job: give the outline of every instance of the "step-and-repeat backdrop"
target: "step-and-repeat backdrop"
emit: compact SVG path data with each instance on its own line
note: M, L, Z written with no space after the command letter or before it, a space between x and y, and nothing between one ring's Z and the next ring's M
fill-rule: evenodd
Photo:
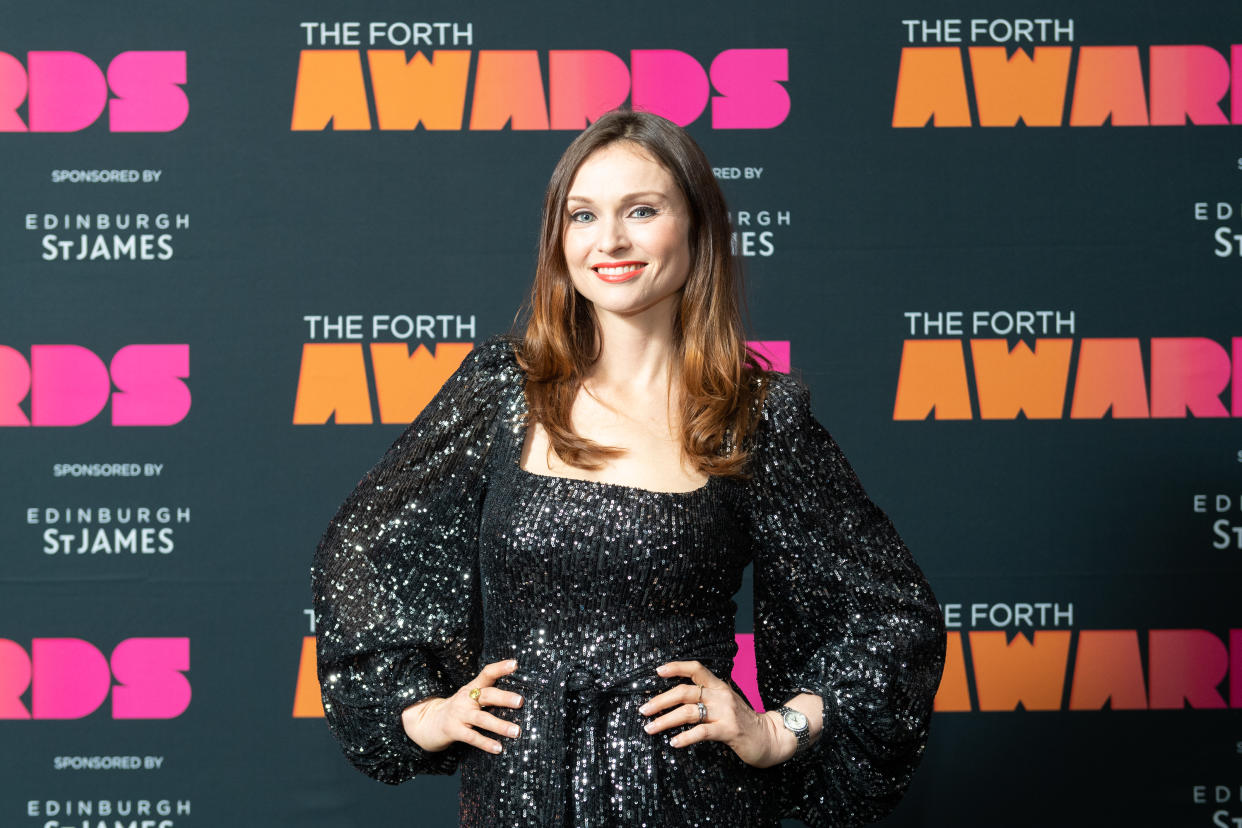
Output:
M948 657L925 761L889 825L1242 825L1242 358L1242 44L1242 13L1235 3L721 3L591 7L546 3L9 3L0 26L0 550L0 824L20 828L449 825L456 819L456 778L424 778L390 789L348 767L324 726L314 671L308 568L317 539L340 501L474 344L510 327L531 278L542 188L560 151L598 113L628 102L685 123L717 166L747 274L754 339L811 386L817 412L915 552L944 607ZM745 653L752 602L742 590L737 631Z

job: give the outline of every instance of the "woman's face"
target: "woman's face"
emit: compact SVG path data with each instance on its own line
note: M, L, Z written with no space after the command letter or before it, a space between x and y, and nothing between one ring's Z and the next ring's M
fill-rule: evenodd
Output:
M676 303L690 272L689 215L684 195L668 171L637 146L627 142L617 142L598 149L581 164L571 184L566 204L564 251L570 277L576 290L594 305L597 315L603 313L632 316Z

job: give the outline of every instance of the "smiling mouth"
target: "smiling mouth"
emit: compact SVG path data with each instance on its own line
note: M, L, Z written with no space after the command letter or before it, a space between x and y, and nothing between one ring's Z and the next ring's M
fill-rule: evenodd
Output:
M620 282L626 281L638 275L647 265L643 262L620 262L606 265L598 265L591 267L603 281Z

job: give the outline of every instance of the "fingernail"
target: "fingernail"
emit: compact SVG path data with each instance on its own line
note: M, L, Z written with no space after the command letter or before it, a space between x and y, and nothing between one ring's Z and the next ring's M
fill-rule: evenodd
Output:
M640 706L639 711L641 714L646 715L649 709L648 704L643 704L645 705Z
M508 735L511 737L517 737L519 734L519 730L518 726L514 725L508 729Z
M664 664L666 665L661 665L656 668L657 674L663 675L668 669L668 665Z
M489 746L490 752L497 754L501 752L501 745L498 743L494 743Z
M681 742L680 737L673 737L670 741L670 745L673 747L679 747Z
M644 727L645 732L650 733L653 731L655 724L654 722L648 722Z
M515 668L517 666L517 662L516 659L511 659L507 662L507 666L511 668Z

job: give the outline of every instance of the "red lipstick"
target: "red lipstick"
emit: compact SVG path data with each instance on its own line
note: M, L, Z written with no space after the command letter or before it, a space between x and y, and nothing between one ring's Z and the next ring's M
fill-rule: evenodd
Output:
M646 263L641 261L617 261L600 263L590 266L601 280L613 284L626 282L638 276L645 269Z

